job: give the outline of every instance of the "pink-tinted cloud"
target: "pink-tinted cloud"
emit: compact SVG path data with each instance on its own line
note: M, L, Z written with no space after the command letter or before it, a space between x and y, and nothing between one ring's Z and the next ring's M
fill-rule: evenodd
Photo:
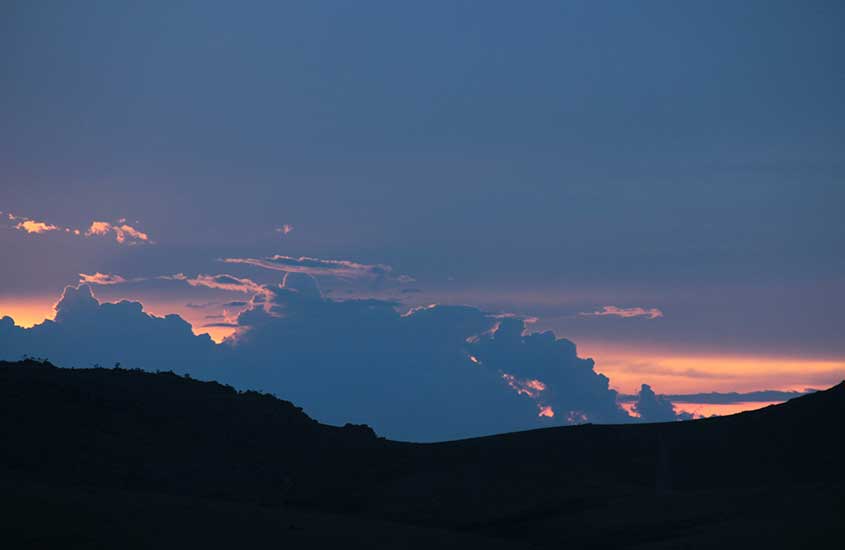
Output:
M294 225L290 224L283 224L282 226L275 229L275 231L284 235L288 235L290 233L295 229Z
M173 275L166 275L157 277L158 279L182 281L194 287L203 287L222 290L246 293L262 293L266 290L263 286L247 278L240 278L225 274L210 275L204 274L199 274L195 277L189 277L182 273L178 273Z
M79 284L110 285L120 284L128 282L125 278L119 275L96 272L97 273L91 274L79 273L80 280Z
M102 221L93 221L85 232L77 228L59 226L45 221L41 221L7 212L4 217L15 223L14 228L32 234L41 234L54 231L58 231L77 236L83 235L87 237L114 235L117 242L121 244L153 243L148 234L126 223L126 219L121 219L114 223Z
M601 310L590 312L583 312L578 315L585 316L613 316L623 318L629 318L644 317L650 319L656 319L664 316L663 312L657 308L646 309L641 307L625 308L621 308L614 306L604 306Z
M366 264L345 260L322 259L302 256L297 258L289 256L275 255L270 257L260 258L226 258L221 261L228 263L246 264L277 271L309 274L310 275L326 275L350 279L374 279L391 277L392 267L381 264Z

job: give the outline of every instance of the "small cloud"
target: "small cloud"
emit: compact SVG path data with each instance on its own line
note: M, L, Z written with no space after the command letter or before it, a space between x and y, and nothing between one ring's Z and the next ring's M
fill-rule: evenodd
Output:
M303 256L297 258L283 255L275 255L270 257L260 258L225 258L221 260L226 263L247 264L271 270L292 273L302 273L312 275L327 275L342 278L355 279L368 278L372 279L388 277L392 271L392 267L381 264L366 264L345 260L322 259Z
M105 236L114 233L116 242L120 244L130 244L147 243L152 244L149 235L125 223L125 219L121 219L114 224L103 221L93 221L88 229L85 233L85 237L98 236Z
M197 304L193 303L189 303L185 304L185 307L192 309L205 309L214 306L218 305L217 304L213 302L207 302L209 303Z
M640 307L626 308L622 308L614 306L604 306L601 310L590 312L582 312L578 314L581 316L613 316L623 318L631 318L642 317L652 319L663 317L664 313L659 308L653 308L647 309Z
M96 272L95 274L91 274L79 273L80 278L79 283L82 284L109 285L121 284L128 282L125 278L119 275Z
M685 417L679 417L672 402L664 396L657 395L648 384L642 384L641 388L633 407L633 413L643 421L648 422L668 422L687 418Z
M275 231L283 235L287 235L292 232L295 228L294 225L290 224L285 224L280 227L276 228Z
M38 234L61 229L59 227L45 222L30 220L28 219L18 223L14 228L25 231L28 233L33 233ZM10 214L10 219L17 219Z
M182 281L194 287L201 287L238 292L249 293L260 293L264 291L264 287L253 281L246 278L240 278L225 274L210 275L200 274L192 278L180 273L171 275L164 275L157 277L157 279ZM206 307L212 304L208 304L204 306L193 306L196 307Z

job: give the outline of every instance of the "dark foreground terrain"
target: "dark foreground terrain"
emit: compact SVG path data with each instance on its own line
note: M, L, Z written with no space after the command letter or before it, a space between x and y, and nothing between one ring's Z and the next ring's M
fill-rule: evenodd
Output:
M330 427L315 422L292 404L272 397L172 375L113 369L61 369L34 361L0 364L0 548L350 548L762 548L840 548L845 538L845 443L841 432L845 413L845 384L762 410L726 417L678 423L555 428L435 444L400 443L381 439L365 426Z

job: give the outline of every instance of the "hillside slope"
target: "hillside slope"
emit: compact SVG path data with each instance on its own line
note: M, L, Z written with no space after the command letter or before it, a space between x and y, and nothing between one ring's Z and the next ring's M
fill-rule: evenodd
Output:
M270 396L176 376L115 369L64 369L31 361L0 364L0 482L4 488L2 537L37 544L26 524L51 525L63 544L77 540L79 547L112 546L123 535L142 548L197 537L196 524L213 521L215 527L204 533L203 545L215 547L240 536L257 544L266 538L332 545L343 539L367 547L412 540L438 544L461 539L464 547L478 543L562 545L572 548L684 546L688 547L817 544L845 535L845 475L842 470L845 448L839 431L845 415L845 384L762 410L726 417L680 423L556 428L433 444L399 443L381 439L365 426L330 427L315 422L292 404Z

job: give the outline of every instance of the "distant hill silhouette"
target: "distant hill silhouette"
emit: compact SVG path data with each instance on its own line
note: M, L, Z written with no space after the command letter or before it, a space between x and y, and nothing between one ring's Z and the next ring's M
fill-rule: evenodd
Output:
M311 547L517 547L529 545L572 548L827 547L845 534L845 444L841 435L845 411L845 383L776 406L732 416L684 422L551 428L433 444L400 443L380 438L366 426L331 427L316 422L291 403L271 396L175 375L119 369L61 369L40 361L0 362L0 492L2 499L0 538L14 547L219 547L294 544Z

